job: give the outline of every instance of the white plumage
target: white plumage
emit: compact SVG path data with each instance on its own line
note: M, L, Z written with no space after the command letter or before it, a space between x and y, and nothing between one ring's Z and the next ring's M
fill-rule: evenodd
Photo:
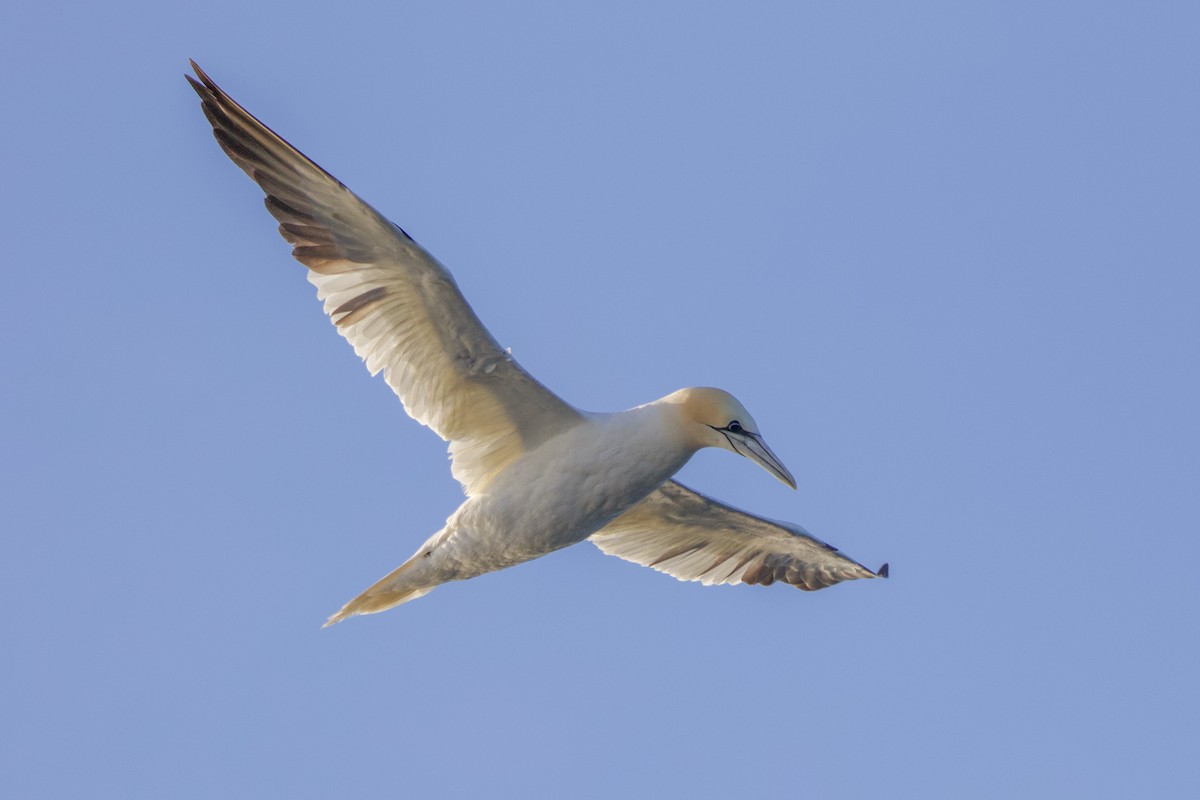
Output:
M689 580L712 583L788 583L810 591L854 578L887 577L887 565L874 573L793 525L772 522L721 504L669 479L698 449L713 445L747 456L794 489L794 479L765 444L752 417L734 397L718 389L686 388L652 403L615 414L584 413L561 400L523 370L480 323L447 270L409 236L234 102L193 63L198 80L188 77L224 151L266 191L266 204L315 287L327 314L374 375L381 372L410 415L449 442L453 475L462 484L468 498L410 559L342 608L327 625L354 614L373 613L421 596L443 582L468 578L526 561L590 537L604 552Z

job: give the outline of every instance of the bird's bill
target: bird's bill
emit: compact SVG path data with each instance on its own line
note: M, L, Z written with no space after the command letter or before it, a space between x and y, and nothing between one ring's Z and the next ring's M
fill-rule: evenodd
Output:
M743 435L730 437L735 446L736 451L758 464L782 482L796 490L797 485L792 475L760 437L756 434L747 433Z

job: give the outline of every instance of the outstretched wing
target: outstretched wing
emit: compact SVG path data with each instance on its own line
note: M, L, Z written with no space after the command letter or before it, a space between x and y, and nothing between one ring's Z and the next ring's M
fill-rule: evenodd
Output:
M266 207L279 222L282 236L294 245L293 256L306 266L327 314L374 375L381 371L411 416L449 441L453 473L468 494L478 493L510 460L580 421L580 414L526 373L486 330L462 295L450 273L409 236L237 104L192 62L198 81L188 76L224 152L266 191Z
M847 580L888 576L886 563L876 573L839 553L837 549L813 537L797 525L775 522L744 512L693 491L675 481L669 481L645 499L589 538L604 552L661 571L682 580L699 581L705 584L771 584L778 580L805 590L816 590Z

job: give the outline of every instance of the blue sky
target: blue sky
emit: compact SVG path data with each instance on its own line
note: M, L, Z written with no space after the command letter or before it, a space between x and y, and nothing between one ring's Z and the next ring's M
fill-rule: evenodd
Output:
M0 36L7 311L0 318L2 372L0 598L5 606L0 791L11 797L706 796L777 791L831 797L1182 797L1197 784L1197 531L1200 301L1200 10L1187 3L523 4L118 3L102 6L49 3L6 10ZM573 404L596 411L629 407L686 385L722 385L746 402L801 488L793 493L747 462L710 450L684 468L684 482L749 510L798 522L872 567L890 560L894 577L818 591L687 585L582 546L437 592L395 611L321 630L324 617L408 556L460 501L439 439L415 424L330 327L254 187L220 152L182 75L191 56L233 96L422 242L450 267L480 316L531 372Z

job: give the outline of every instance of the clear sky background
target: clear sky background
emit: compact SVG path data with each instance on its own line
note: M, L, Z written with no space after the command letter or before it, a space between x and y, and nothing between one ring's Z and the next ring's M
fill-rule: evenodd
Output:
M0 200L5 232L2 374L0 793L7 797L805 796L1026 798L1188 796L1198 783L1200 384L1200 7L1193 3L323 3L293 2L10 4L0 18ZM189 55L250 109L422 242L450 268L486 325L546 385L587 410L625 409L686 385L721 385L743 399L801 486L793 493L745 460L708 450L682 471L684 482L742 507L800 523L871 567L890 560L894 578L804 593L783 586L702 588L604 555L588 544L437 592L394 611L320 630L326 615L406 558L461 500L439 439L413 422L330 327L254 187L221 153L183 76Z

